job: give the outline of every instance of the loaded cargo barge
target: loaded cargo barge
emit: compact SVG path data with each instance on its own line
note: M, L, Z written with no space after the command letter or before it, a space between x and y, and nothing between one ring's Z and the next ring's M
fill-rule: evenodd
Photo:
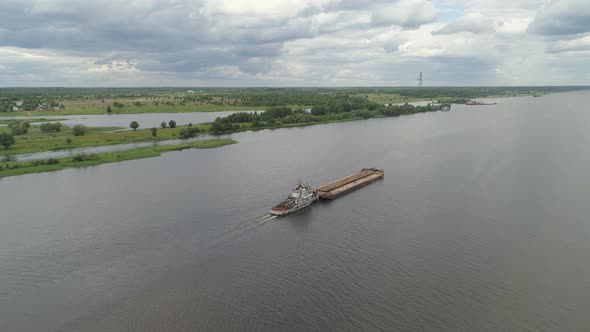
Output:
M337 180L321 186L315 189L315 191L318 195L319 199L330 200L369 184L383 178L385 171L373 168L365 168L360 171L349 176L344 177Z
M365 168L358 172L351 175L323 185L314 189L308 184L299 182L290 196L272 208L267 216L271 217L282 216L289 214L309 206L320 199L329 200L336 198L344 194L369 184L384 177L384 171L373 168Z
M490 103L486 103L478 101L469 101L464 105L473 106L482 106L495 105L498 103L494 102Z

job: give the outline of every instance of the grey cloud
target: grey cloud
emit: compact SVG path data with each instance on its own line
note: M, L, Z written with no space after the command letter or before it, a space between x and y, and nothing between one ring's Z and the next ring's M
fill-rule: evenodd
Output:
M173 25L169 20L164 19L154 20L153 17L159 12L153 8L139 8L117 4L111 5L117 10L112 10L96 1L75 2L65 1L46 2L36 1L24 1L16 5L10 2L0 4L0 18L2 26L8 33L0 34L0 46L15 46L29 48L50 48L95 53L102 50L116 51L123 50L149 51L164 48L171 48L182 49L186 48L184 41L194 42L195 38L191 36L185 28L183 16L187 15L178 9L174 11L178 21ZM25 13L15 22L5 18L15 15L15 13ZM196 20L191 23L194 30L203 24Z
M438 12L429 1L423 0L402 0L402 1L393 5L381 6L374 8L371 17L371 24L374 26L388 26L395 25L407 28L416 28L422 25L436 21L438 16Z
M536 51L537 68L547 68L542 61L544 53L569 53L562 57L580 59L587 47L582 37L588 10L587 0L568 0L567 4L576 4L575 9L554 2L540 11L528 30L546 34L547 48L527 34L519 34L517 40L505 31L522 31L533 17L535 8L533 1L488 0L468 1L463 8L467 12L479 12L501 20L495 27L489 19L482 22L458 19L432 34L432 22L436 22L439 8L444 11L449 1L435 0L301 0L290 5L280 0L246 3L235 0L157 0L141 1L119 0L0 0L0 85L52 85L119 85L214 84L218 82L229 85L294 84L298 85L355 84L405 84L415 82L417 73L423 70L426 82L434 84L499 84L494 81L496 66L506 72L512 71L511 60ZM457 39L449 33L471 31ZM431 55L449 54L443 58Z
M451 34L464 32L468 32L476 34L490 33L494 32L494 23L490 20L485 18L480 15L471 15L462 17L438 30L432 32L432 34Z
M199 49L161 53L147 54L134 58L139 70L152 71L190 72L198 71L204 68L214 66L218 66L230 63L237 63L241 59L237 56L219 49L207 48L209 49Z
M425 73L428 80L432 80L436 82L447 82L451 81L458 85L490 84L495 79L495 69L498 63L497 59L485 57L446 56L434 57L430 58L427 64Z
M538 12L535 18L530 24L528 28L529 32L537 34L550 36L578 34L583 33L590 32L590 5L587 0L562 0L558 1L553 1Z
M590 51L590 36L586 36L588 37L567 41L560 41L552 43L547 46L545 51L548 53L560 53L571 52Z
M267 15L248 15L234 14L217 11L208 14L203 10L205 2L201 0L171 0L144 3L120 0L114 0L107 4L102 1L57 0L51 1L27 0L5 0L0 3L0 46L14 46L24 48L61 50L67 53L102 59L107 63L113 58L135 59L138 69L157 71L176 71L195 70L212 65L233 65L244 63L249 57L279 57L285 42L353 29L359 30L369 27L368 14L366 20L358 18L360 13L375 8L380 8L392 2L383 0L366 1L354 0L331 1L322 8L316 5L310 5L286 18L278 18ZM402 16L374 17L379 23L396 24L406 27L415 27L433 20L436 16L426 0L404 0L408 6ZM314 25L314 15L319 13L329 13L334 15L334 20Z
M423 73L424 84L427 86L440 85L444 85L451 81L455 85L492 84L495 77L495 69L498 63L495 59L484 57L454 56L435 56L431 57L419 57L407 58L400 62L382 61L373 64L369 71L379 73L381 80L385 82L390 81L397 85L401 84L396 82L411 82L411 85L417 84L419 71Z
M242 45L232 48L232 53L238 56L243 57L274 57L279 55L281 51L282 45L281 43L270 43L268 44Z
M101 2L58 1L50 2L25 1L19 2L9 1L0 3L0 46L12 46L34 49L53 49L76 55L98 58L97 64L107 64L122 58L135 60L138 69L150 71L194 71L209 66L240 62L242 58L257 56L278 56L282 41L311 35L304 23L295 21L283 26L278 23L262 29L232 28L225 20L213 21L198 12L198 2L176 1L176 5L158 1L155 6L142 8L119 1L106 5ZM15 15L20 19L11 20Z
M384 51L388 53L393 53L398 51L400 46L399 43L395 42L390 42L383 46Z

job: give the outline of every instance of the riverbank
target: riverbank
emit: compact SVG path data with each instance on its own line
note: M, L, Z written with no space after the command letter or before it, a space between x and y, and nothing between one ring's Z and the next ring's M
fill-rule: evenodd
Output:
M15 140L14 146L9 149L0 149L0 156L22 154L70 149L95 146L133 142L133 137L127 137L126 132L111 132L122 128L116 127L92 128L87 128L86 134L82 136L74 136L71 127L62 126L61 131L56 133L43 133L38 126L31 126L26 134L13 136ZM4 132L11 133L7 127L0 128L0 133ZM142 134L143 132L137 131L136 133Z
M81 148L123 144L145 142L157 142L163 140L178 139L180 130L187 126L179 126L175 128L157 128L156 136L152 135L151 128L147 129L139 129L135 131L129 130L116 131L114 130L127 129L118 127L88 128L88 132L82 136L73 136L71 128L63 126L61 132L55 133L43 133L37 126L32 126L29 130L29 134L14 136L16 143L11 149L0 149L0 156L7 155L29 154L33 153L50 151L69 150ZM207 124L195 124L192 128L197 128L203 132L207 132L211 126ZM0 128L0 132L8 132L8 128Z
M50 118L52 119L44 118L34 118L26 121L32 124L36 123L49 122L47 121L57 122L65 120L66 119L56 118L57 119ZM0 125L6 125L12 121L14 120L10 120L0 119ZM3 117L6 114L2 114Z
M204 112L239 111L243 111L260 110L268 107L239 106L231 105L188 105L184 106L180 105L172 106L165 105L157 106L139 106L132 105L119 108L111 107L112 111L110 114L140 114L163 113L181 113ZM2 116L11 117L36 116L58 116L81 115L100 115L107 114L106 109L107 105L73 105L63 110L47 111L21 111L0 113Z
M378 118L436 111L443 107L442 105L432 106L393 105L389 106L376 105L374 110L370 111L365 108L360 110L347 112L318 114L315 109L310 112L302 110L292 110L288 108L278 108L262 113L235 113L226 117L217 118L216 121L191 125L186 124L171 128L156 127L155 136L151 128L139 129L135 131L127 130L115 130L124 128L90 128L86 134L81 136L73 136L71 128L64 126L59 133L44 133L36 126L30 128L28 134L14 136L16 142L12 148L0 150L0 155L18 155L52 151L72 150L83 148L146 142L158 142L168 140L183 139L210 134L214 135L229 134L242 131L296 127L341 122L356 121L371 118ZM8 132L8 128L0 128L0 132Z
M200 149L215 148L237 143L238 142L230 139L212 139L200 141L190 142L166 146L157 146L137 148L124 151L111 152L96 154L79 154L72 157L30 161L24 162L13 162L11 161L0 163L0 178L4 177L34 173L48 172L71 168L87 167L102 164L131 160L148 158L160 156L162 153L187 149Z

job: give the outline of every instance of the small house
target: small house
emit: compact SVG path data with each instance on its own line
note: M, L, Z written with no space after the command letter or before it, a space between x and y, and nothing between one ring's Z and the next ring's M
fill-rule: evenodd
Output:
M37 110L40 111L48 111L50 110L50 106L49 103L45 102L41 102L43 103L38 104Z

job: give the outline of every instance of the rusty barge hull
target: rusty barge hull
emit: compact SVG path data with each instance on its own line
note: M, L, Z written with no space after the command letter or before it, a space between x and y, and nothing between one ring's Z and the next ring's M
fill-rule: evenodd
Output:
M314 190L318 193L319 199L328 200L334 199L359 188L374 182L384 177L384 172L385 171L373 168L365 168L358 172L346 177L341 178L337 180L321 186Z

